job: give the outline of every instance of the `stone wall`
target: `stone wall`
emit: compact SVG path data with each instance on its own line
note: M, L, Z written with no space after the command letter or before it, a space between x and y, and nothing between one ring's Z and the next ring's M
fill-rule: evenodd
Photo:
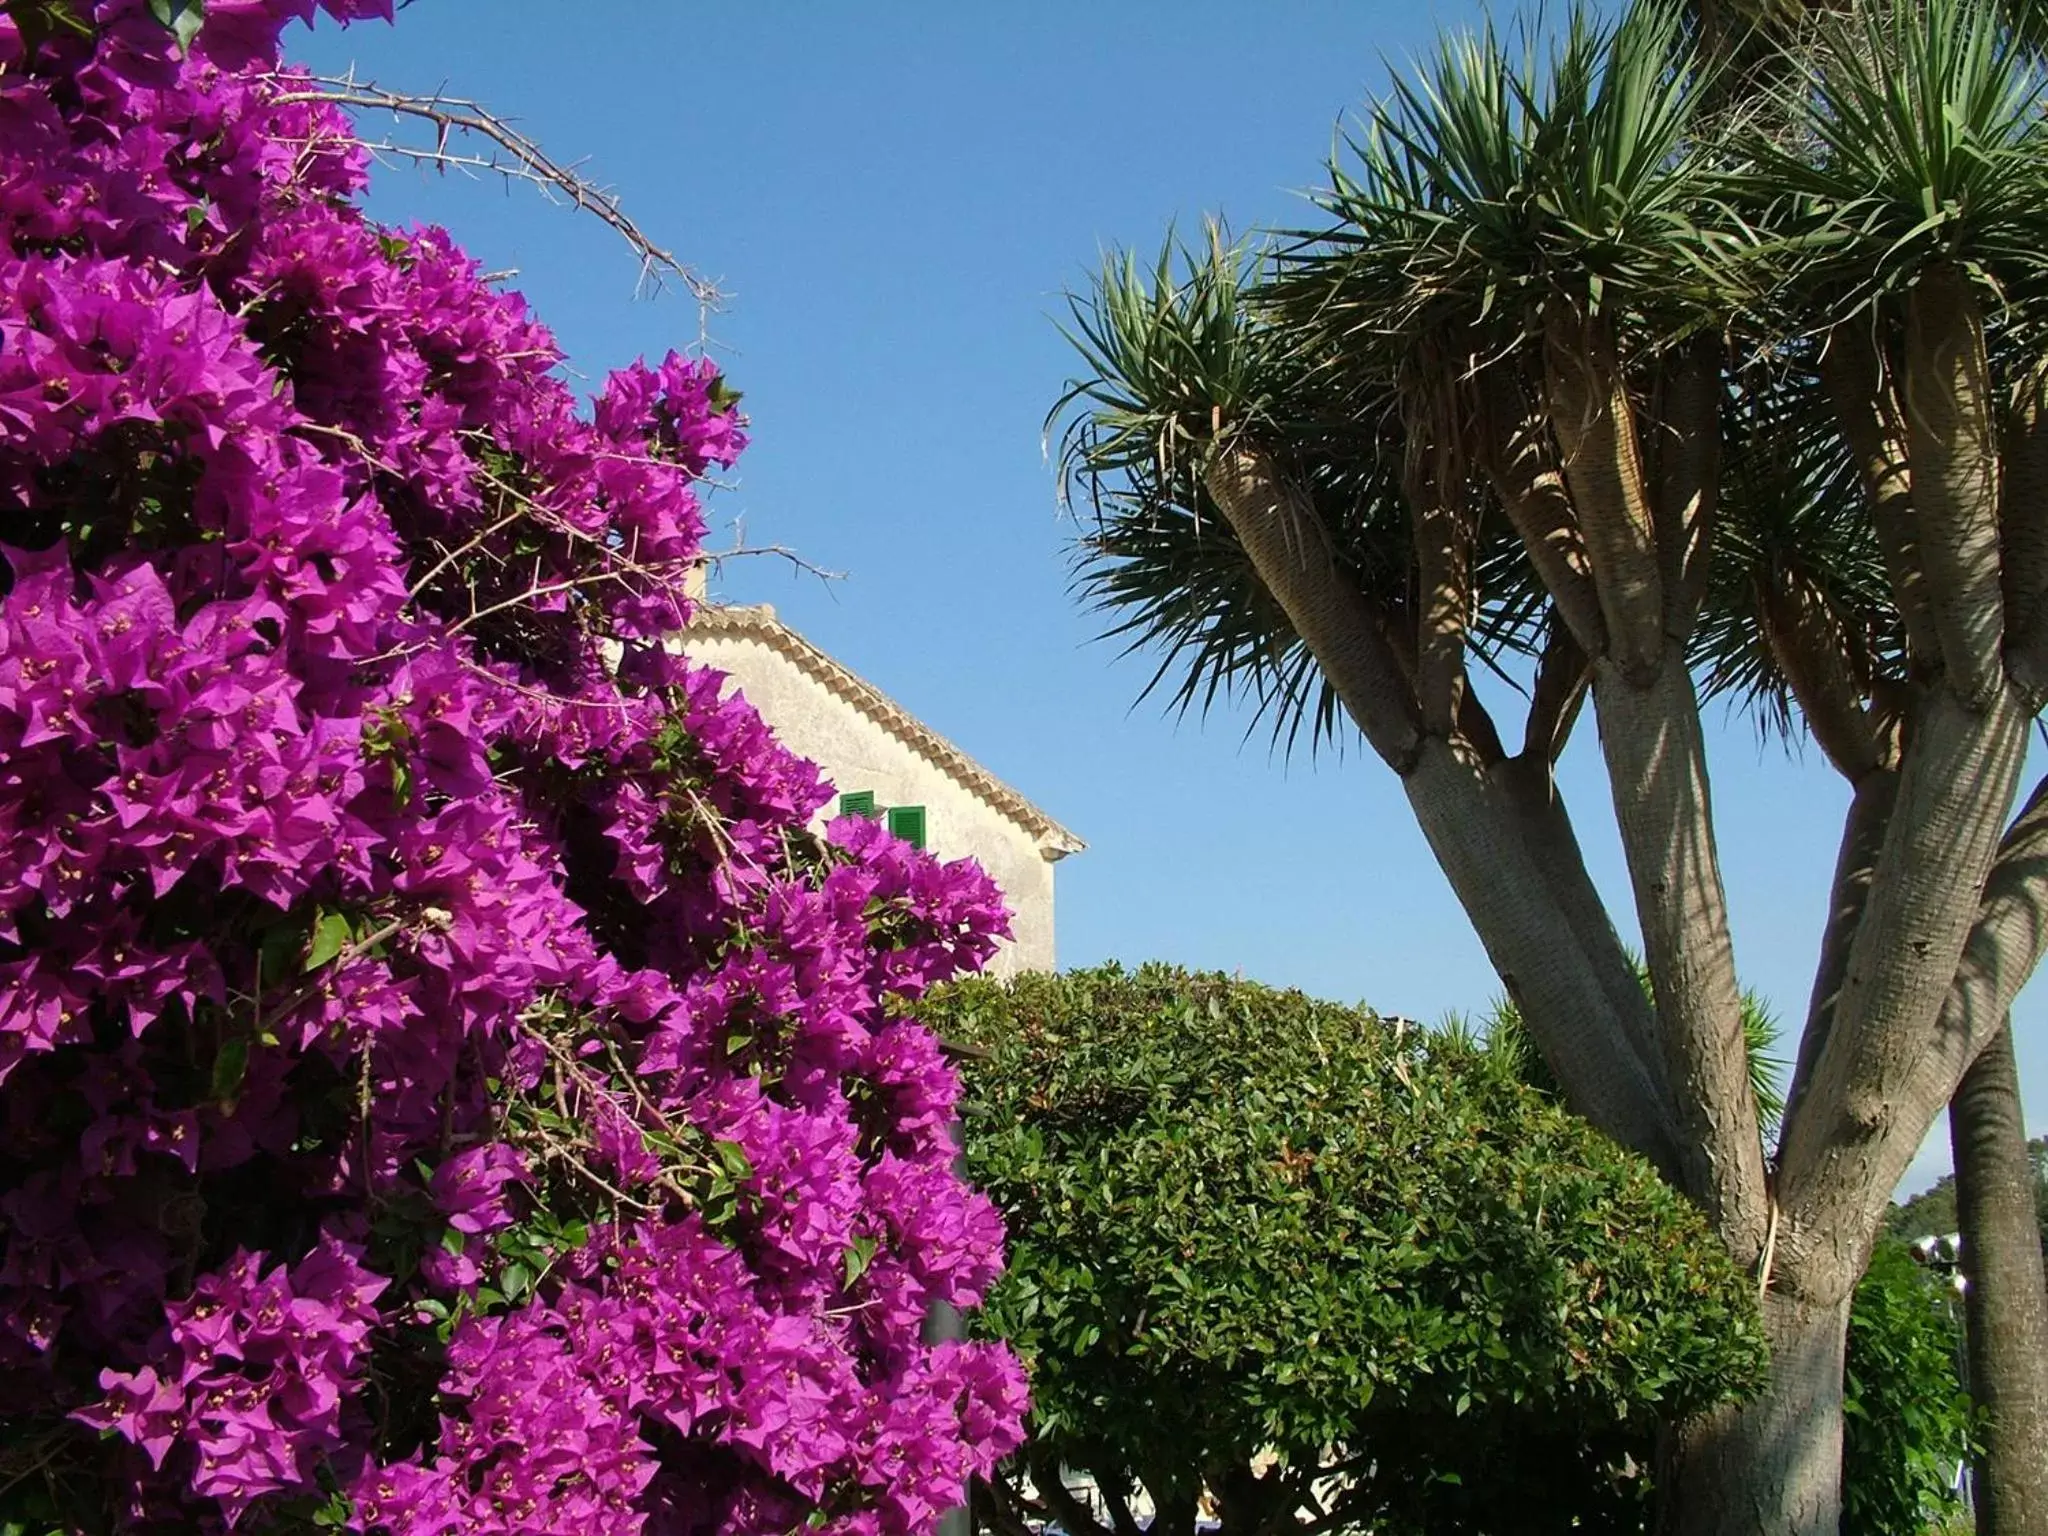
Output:
M724 672L792 750L817 763L841 793L872 791L879 806L917 805L926 808L926 846L942 859L973 858L998 882L1012 911L1013 938L990 963L991 974L1054 968L1053 867L1033 833L964 785L951 772L880 723L777 646L765 630L686 631L682 648L694 659ZM817 819L820 826L838 811L835 799Z

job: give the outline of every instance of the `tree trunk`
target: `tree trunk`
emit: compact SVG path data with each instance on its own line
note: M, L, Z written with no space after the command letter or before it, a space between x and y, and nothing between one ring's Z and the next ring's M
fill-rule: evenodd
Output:
M1763 1311L1772 1353L1771 1376L1762 1394L1747 1404L1704 1415L1668 1431L1659 1452L1659 1536L1838 1536L1841 1497L1843 1376L1850 1288L1836 1300L1823 1302L1774 1292L1766 1297Z
M1950 1106L1958 1217L1963 1243L1970 1387L1982 1419L1983 1449L1975 1479L1978 1536L2048 1536L2048 1286L2044 1281L2033 1172L2026 1142L2010 1021L1963 1077Z
M1656 672L1640 682L1605 657L1595 662L1593 692L1600 738L1656 1000L1656 1025L1665 1054L1664 1073L1681 1122L1685 1185L1740 1264L1751 1264L1762 1247L1768 1216L1768 1195L1724 890L1719 868L1697 697L1682 652L1673 642Z
M1427 740L1403 782L1419 825L1571 1107L1621 1142L1642 1153L1680 1188L1687 1172L1665 1117L1666 1097L1633 1046L1628 1028L1608 1004L1607 993L1518 828L1505 817L1501 791L1443 741Z

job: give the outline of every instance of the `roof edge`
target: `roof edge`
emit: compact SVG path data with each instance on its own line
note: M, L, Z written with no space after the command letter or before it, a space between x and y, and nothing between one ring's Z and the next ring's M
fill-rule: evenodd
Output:
M1048 863L1085 850L1087 844L1020 793L863 678L780 621L771 605L722 605L707 603L698 606L680 639L698 635L749 635L781 652L892 735L1031 834Z

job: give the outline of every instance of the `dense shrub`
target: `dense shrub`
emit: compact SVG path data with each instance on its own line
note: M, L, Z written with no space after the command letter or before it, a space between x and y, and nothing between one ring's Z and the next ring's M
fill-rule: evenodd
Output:
M1972 1410L1959 1373L1961 1334L1955 1296L1945 1280L1917 1266L1902 1242L1881 1240L1855 1294L1849 1323L1844 1409L1843 1536L1921 1536L1938 1517L1960 1513L1953 1479L1970 1445Z
M1343 1469L1326 1489L1343 1523L1384 1532L1639 1528L1655 1422L1737 1395L1760 1380L1765 1362L1752 1291L1694 1211L1648 1167L1516 1080L1510 1059L1468 1039L1401 1029L1365 1012L1214 975L1109 969L959 984L936 993L925 1016L988 1056L969 1068L966 1148L971 1178L1000 1204L1011 1229L1011 1266L982 1317L1031 1363L1034 1402L1023 1472L1085 1467L1108 1489L1134 1482L1183 1525L1202 1491L1220 1501L1225 1528L1288 1528L1293 1505L1328 1463Z
M553 340L439 231L380 229L356 208L367 162L344 117L275 60L278 28L313 0L211 0L195 40L192 2L23 0L0 13L0 1526L41 1531L748 1532L917 1532L1016 1439L1023 1383L1001 1346L921 1344L932 1302L973 1303L998 1270L1000 1222L950 1171L954 1074L902 1004L988 955L1004 921L995 889L973 865L940 865L861 818L805 830L830 791L740 703L660 644L685 617L678 578L703 533L693 482L744 444L732 397L710 364L676 357L612 374L586 416L556 376ZM390 10L386 0L322 0L333 15Z

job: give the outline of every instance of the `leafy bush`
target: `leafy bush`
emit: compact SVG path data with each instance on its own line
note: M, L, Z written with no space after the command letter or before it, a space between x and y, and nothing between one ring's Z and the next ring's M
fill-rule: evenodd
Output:
M1014 1344L1034 1373L1028 1454L997 1492L1012 1515L1026 1470L1057 1499L1056 1467L1087 1468L1107 1490L1135 1483L1178 1523L1191 1519L1200 1492L1219 1499L1226 1529L1316 1517L1382 1532L1640 1527L1654 1424L1745 1392L1763 1377L1764 1347L1750 1287L1693 1210L1646 1165L1517 1081L1508 1057L1465 1037L1405 1031L1369 1013L1214 975L1114 968L939 989L921 1011L939 1029L989 1053L968 1069L967 1154L970 1177L1000 1205L1011 1228L1011 1270L992 1293L981 1325Z
M355 206L368 162L343 113L275 59L279 27L313 0L213 1L126 0L21 0L0 11L6 126L0 137L0 544L0 1531L666 1532L918 1532L1018 1438L1022 1376L1001 1346L921 1343L928 1308L975 1301L999 1268L1000 1222L951 1172L952 1071L898 1004L987 957L1004 922L996 891L973 865L941 865L858 817L806 830L830 792L720 681L665 649L704 527L692 484L745 442L733 396L709 363L675 357L612 374L586 417L557 375L554 341L439 231L379 229ZM390 12L389 0L322 0L330 14Z
M1961 1338L1952 1291L1914 1262L1902 1242L1881 1240L1854 1298L1849 1325L1844 1411L1843 1536L1921 1536L1936 1520L1960 1511L1952 1490L1954 1473L1969 1447L1973 1412L1957 1370Z

